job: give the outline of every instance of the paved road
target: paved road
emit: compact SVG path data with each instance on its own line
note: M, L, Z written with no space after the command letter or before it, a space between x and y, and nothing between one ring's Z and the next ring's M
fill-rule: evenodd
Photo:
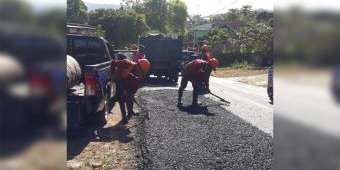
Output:
M338 170L340 167L340 146L340 126L339 122L340 118L340 106L336 104L331 94L330 89L325 86L315 85L304 82L300 83L287 79L282 79L276 78L274 83L275 87L274 91L275 97L275 115L274 119L275 129L275 154L276 154L281 156L275 157L277 164L274 166L280 169L301 169L318 170L323 169ZM320 84L317 80L316 82Z
M233 79L229 79L212 77L210 79L210 86L211 92L225 99L226 101L230 102L230 106L223 106L226 110L231 112L235 115L246 121L256 127L260 129L264 132L272 136L273 136L273 106L268 98L266 88L262 87L254 86L238 82ZM173 89L177 90L179 86L181 79L179 79L177 85L171 85L165 87L161 85L151 87L147 86L142 89L149 90ZM191 91L192 89L191 83L188 83L187 91ZM205 96L213 99L218 100L217 98L209 94Z
M221 102L209 95L202 96L198 99L202 102L202 107L194 108L190 106L192 98L192 92L190 87L184 92L183 99L183 108L176 108L178 85L170 85L164 88L162 85L146 86L139 91L137 99L150 114L150 120L145 121L138 129L136 140L139 144L142 151L140 169L273 169L272 109L265 92L265 88L258 88L227 80L211 78L211 89L213 93L217 94L230 102L230 106L221 106Z

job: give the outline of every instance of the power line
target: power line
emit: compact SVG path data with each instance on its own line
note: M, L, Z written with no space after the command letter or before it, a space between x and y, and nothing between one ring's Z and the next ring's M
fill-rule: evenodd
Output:
M209 17L218 13L222 11L226 8L233 5L234 4L239 1L241 0L234 0L232 3L225 6L219 10L209 15L203 17L203 18L208 17Z

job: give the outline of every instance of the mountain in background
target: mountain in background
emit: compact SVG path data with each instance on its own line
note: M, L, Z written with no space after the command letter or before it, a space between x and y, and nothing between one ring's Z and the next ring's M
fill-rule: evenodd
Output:
M108 9L116 9L120 8L120 5L118 4L98 4L86 2L84 2L88 9L88 11L90 11L101 8Z

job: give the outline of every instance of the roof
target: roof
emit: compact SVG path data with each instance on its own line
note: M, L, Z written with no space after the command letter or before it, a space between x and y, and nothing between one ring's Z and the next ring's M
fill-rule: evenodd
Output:
M193 30L208 30L212 29L213 24L209 23L209 24L200 25L192 29Z
M77 28L90 29L95 30L96 28L96 27L89 25L79 24L71 23L67 23L67 27L70 28Z
M225 28L230 29L235 31L239 31L242 28L247 26L247 24L245 22L241 21L216 21L213 23L213 27Z

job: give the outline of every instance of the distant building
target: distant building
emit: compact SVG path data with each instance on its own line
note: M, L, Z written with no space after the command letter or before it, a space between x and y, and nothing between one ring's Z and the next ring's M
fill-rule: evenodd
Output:
M199 49L201 45L202 45L208 42L204 38L204 36L208 34L209 31L215 28L220 28L228 30L229 35L233 38L236 39L237 39L239 33L243 28L247 28L248 26L245 22L239 21L216 21L211 23L197 26L195 28L191 29L192 34L194 38L194 39L192 43L187 43L194 47L194 49ZM233 44L233 43L225 41L225 42L222 43L228 47L235 48ZM249 34L253 34L250 32L246 31L248 35Z

